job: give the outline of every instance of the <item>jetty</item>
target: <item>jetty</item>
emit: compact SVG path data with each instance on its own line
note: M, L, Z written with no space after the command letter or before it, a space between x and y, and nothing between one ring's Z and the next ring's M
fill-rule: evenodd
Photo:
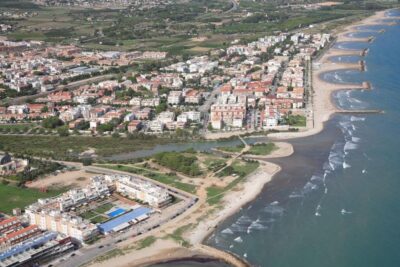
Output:
M334 112L344 114L383 114L386 113L382 110L376 109L358 109L352 110L350 109L346 110L342 109L338 109Z

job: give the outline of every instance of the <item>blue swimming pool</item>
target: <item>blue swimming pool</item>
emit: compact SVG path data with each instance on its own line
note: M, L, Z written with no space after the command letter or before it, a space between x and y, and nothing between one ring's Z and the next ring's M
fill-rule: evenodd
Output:
M108 216L112 218L116 217L126 212L126 210L121 208L119 208L111 212L107 213Z

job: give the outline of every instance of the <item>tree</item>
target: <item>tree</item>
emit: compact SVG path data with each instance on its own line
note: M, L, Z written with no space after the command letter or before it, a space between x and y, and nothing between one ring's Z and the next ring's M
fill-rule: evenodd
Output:
M120 136L121 135L117 132L113 132L112 135L113 138L119 138Z
M83 165L86 166L92 165L92 159L90 158L84 158L82 161Z
M63 127L59 127L57 130L57 131L59 135L59 136L64 137L69 136L69 131L67 126L61 126Z
M49 110L48 106L44 106L41 110L42 113L47 113Z
M161 113L162 112L167 110L168 106L166 102L164 101L162 101L156 108L156 110L155 108L157 114Z
M64 124L62 120L55 116L51 116L53 117L49 117L43 120L42 125L45 128L49 129L53 129L57 127L62 126Z

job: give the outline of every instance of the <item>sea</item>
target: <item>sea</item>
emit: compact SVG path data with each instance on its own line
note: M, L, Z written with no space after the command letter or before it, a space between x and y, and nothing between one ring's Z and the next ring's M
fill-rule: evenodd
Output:
M341 91L334 94L333 98L340 107L348 109L383 109L385 114L355 115L335 115L325 125L325 129L318 135L290 141L294 145L295 153L287 158L272 160L283 168L255 200L244 207L234 216L222 223L211 237L207 240L207 244L239 255L255 266L272 267L378 267L400 267L400 25L390 26L380 25L359 28L376 37L373 43L341 43L336 45L342 49L353 49L368 48L369 52L364 58L367 68L365 72L350 70L335 71L324 74L323 78L332 82L345 83L367 81L371 83L373 90L359 91ZM362 59L353 55L348 57L335 57L335 61L356 62ZM184 266L226 266L213 261L212 265L188 261ZM389 15L400 16L400 11L390 11ZM379 29L385 29L385 33L378 33ZM358 33L354 35L360 38L364 34ZM172 263L161 266L176 266Z

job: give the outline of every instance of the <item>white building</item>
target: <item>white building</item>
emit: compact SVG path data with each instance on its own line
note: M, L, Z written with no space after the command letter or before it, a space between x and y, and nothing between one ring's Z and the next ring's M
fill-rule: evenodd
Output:
M160 187L152 183L146 181L140 180L131 176L121 176L116 182L116 191L123 195L133 199L137 199L141 201L145 202L152 206L157 208L162 207L170 203L172 199L170 195L167 190Z

